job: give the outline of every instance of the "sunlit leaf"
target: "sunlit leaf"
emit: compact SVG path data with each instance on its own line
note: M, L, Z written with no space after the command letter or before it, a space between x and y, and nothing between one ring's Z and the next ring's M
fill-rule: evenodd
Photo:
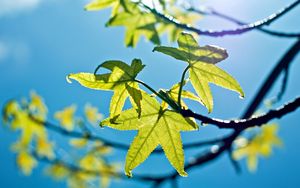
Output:
M139 40L142 35L155 44L160 44L160 41L157 30L156 31L155 25L157 21L156 17L152 14L147 12L141 11L139 7L135 4L131 6L129 12L128 10L124 10L121 12L117 14L108 21L107 26L123 26L126 28L125 37L125 42L126 46L135 47Z
M210 113L213 108L213 98L209 84L210 83L223 87L227 89L235 91L240 94L241 97L245 97L243 91L238 82L230 75L223 70L216 66L215 64L227 58L228 56L226 50L215 46L208 46L200 47L196 41L191 34L182 33L178 39L179 48L160 46L154 48L154 51L157 51L173 57L173 58L187 62L189 65L189 77L192 84L202 102Z
M91 89L102 90L110 90L114 91L110 104L110 116L112 117L119 114L122 110L126 100L128 96L131 101L132 105L139 106L139 89L138 85L135 81L137 74L143 69L145 65L143 65L141 61L137 59L134 59L130 66L120 61L107 61L100 65L99 67L107 69L111 71L111 73L103 74L83 73L72 74L68 75L68 79L72 79L77 81L83 86ZM135 89L133 93L131 87Z
M182 99L188 99L196 101L202 104L201 99L193 93L189 91L185 90L182 90L181 95L181 104L183 108L188 109L188 107L184 102ZM178 101L178 97L180 88L180 83L178 83L174 85L167 91L166 92L173 101ZM162 103L163 108L167 108L168 105L167 104L164 100ZM183 86L188 82L186 81L184 81Z
M132 176L132 170L142 163L158 145L161 145L167 157L171 164L182 177L187 175L184 169L184 155L180 135L180 131L192 131L198 128L196 124L192 121L183 117L178 113L168 110L163 110L156 99L143 92L142 95L141 105L143 110L139 116L135 108L130 109L123 112L118 116L112 119L106 119L101 122L101 125L120 130L138 130L138 134L133 141L128 151L125 166L125 172L127 176Z
M172 7L166 14L170 15L177 21L184 24L192 25L196 24L199 19L200 21L201 16L198 16L200 15L189 11L183 11L173 6ZM166 33L170 42L174 42L179 37L181 32L183 32L183 29L180 28L175 25L175 24L161 20L157 30L158 30L159 34Z

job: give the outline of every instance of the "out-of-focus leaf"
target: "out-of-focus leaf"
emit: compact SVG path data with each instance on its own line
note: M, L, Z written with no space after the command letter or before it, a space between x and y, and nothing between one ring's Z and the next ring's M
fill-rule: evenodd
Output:
M20 152L17 156L17 164L21 171L26 175L30 175L32 173L33 167L34 169L37 165L38 164L35 158L27 152L25 151Z
M68 131L72 131L74 128L75 122L74 117L75 119L74 115L76 111L76 107L75 105L71 105L71 106L65 108L61 111L56 112L54 116L60 123L60 125Z
M252 138L249 140L247 142L244 146L238 146L238 147L233 153L233 158L237 160L241 159L245 157L247 158L247 164L248 168L251 172L255 172L257 168L258 161L258 157L260 156L267 157L271 155L273 145L274 146L281 147L282 143L281 139L277 136L278 126L277 124L267 124L262 126L261 131ZM248 140L245 137L244 140Z

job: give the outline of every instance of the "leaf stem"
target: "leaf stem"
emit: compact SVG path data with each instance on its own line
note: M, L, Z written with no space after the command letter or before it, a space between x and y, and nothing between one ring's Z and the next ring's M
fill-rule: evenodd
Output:
M164 98L165 97L163 97L155 90L150 86L144 82L140 80L136 80L136 78L134 81L141 84L153 93L163 100L167 102Z
M185 77L186 72L187 72L190 67L189 64L184 70L182 74L181 81L180 82L180 86L178 94L178 104L181 109L181 98L183 86L185 84L183 84Z

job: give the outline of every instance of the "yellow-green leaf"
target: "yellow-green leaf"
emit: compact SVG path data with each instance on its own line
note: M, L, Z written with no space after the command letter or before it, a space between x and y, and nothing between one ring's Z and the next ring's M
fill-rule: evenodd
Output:
M133 47L135 47L139 40L142 35L155 44L160 44L160 42L157 30L156 31L155 25L157 21L156 17L152 14L144 11L141 11L137 4L131 4L130 9L129 11L125 9L114 16L108 21L107 26L123 26L126 28L125 37L125 42L126 46Z
M281 139L277 136L278 126L277 124L267 124L262 126L261 130L252 138L248 140L249 139L241 137L244 141L245 139L244 144L241 145L237 145L237 149L233 152L233 157L236 161L243 158L247 158L247 164L249 171L254 172L256 171L258 162L258 157L260 156L267 157L271 155L273 145L274 146L281 147L282 143Z
M104 90L113 90L114 92L110 105L110 117L113 117L119 114L122 110L126 100L129 97L132 104L138 107L140 106L139 102L140 98L139 99L138 91L140 90L138 85L135 79L137 75L144 67L140 59L134 59L130 66L123 62L119 61L107 61L98 66L97 70L100 68L104 68L112 72L111 73L101 74L86 73L82 73L72 74L68 75L68 79L72 79L77 81L83 86L91 89Z
M54 115L55 119L57 119L60 123L60 125L66 129L66 130L71 131L74 129L75 122L74 115L76 110L76 106L75 105L71 105L71 106L65 108L61 111L56 112Z
M227 89L235 91L240 94L241 97L244 97L244 93L238 82L230 75L222 69L218 68L215 64L227 58L228 55L225 49L215 46L208 45L200 47L197 42L191 34L181 33L178 39L178 44L179 48L168 47L162 46L155 47L154 50L165 54L170 56L176 59L184 61L189 64L189 77L193 86L196 91L197 95L200 97L202 102L210 113L213 109L213 98L209 84L210 83L223 87Z
M125 172L127 176L132 176L132 170L142 163L158 145L161 145L167 157L171 164L182 177L187 175L184 169L184 155L180 135L180 131L191 131L199 129L197 125L192 119L184 118L181 114L168 110L163 110L157 100L146 93L142 92L142 98L141 103L142 109L141 114L137 113L137 109L133 108L124 111L119 115L113 118L109 118L102 121L101 125L120 130L138 130L138 133L131 144L126 157Z

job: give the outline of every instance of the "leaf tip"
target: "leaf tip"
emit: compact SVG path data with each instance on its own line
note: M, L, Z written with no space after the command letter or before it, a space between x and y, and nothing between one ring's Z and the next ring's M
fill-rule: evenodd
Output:
M239 97L240 99L244 99L245 97L245 93L242 91L239 92Z
M70 74L66 76L66 81L71 84L72 83L71 78L70 78L72 74Z
M180 176L185 177L189 176L188 175L183 169L182 171L178 172Z

